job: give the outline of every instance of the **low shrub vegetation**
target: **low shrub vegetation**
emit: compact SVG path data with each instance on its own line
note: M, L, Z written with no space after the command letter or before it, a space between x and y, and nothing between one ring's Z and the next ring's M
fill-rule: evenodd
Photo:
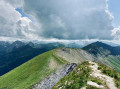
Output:
M86 89L100 89L102 88L98 88L93 86L87 86Z
M119 88L117 89L120 89L120 76L119 72L118 72L115 70L106 66L102 64L97 64L99 65L98 69L102 71L102 73L103 73L113 78L114 78L116 86L117 87Z
M88 81L91 70L89 67L89 62L85 61L87 62L83 62L83 63L78 65L77 68L76 67L73 71L63 78L54 86L53 87L52 89L60 89L58 88L67 89L79 89L87 85L87 81Z
M103 85L104 83L101 79L92 77L90 77L89 80L90 81L97 83L99 85Z

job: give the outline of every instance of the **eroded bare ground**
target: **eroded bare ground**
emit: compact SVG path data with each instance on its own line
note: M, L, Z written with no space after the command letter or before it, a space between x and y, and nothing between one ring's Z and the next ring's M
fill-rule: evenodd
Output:
M57 63L54 59L51 59L49 65L50 70L51 69L55 69L56 68L58 64Z
M88 66L92 69L92 73L89 75L96 78L98 78L104 82L105 82L106 85L98 85L97 83L90 81L87 82L88 85L94 86L98 88L105 89L117 89L116 85L115 87L114 79L104 74L103 75L99 69L98 71L98 64L94 62L90 61L89 64L90 62L90 66Z

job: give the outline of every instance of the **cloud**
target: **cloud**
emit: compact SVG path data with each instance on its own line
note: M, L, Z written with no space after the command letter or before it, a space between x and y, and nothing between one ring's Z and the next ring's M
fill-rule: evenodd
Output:
M24 4L24 0L2 0L5 1L7 3L8 3L14 7L15 8L22 8L23 4Z
M114 40L120 40L120 27L116 28L115 27L112 31L112 36L114 36Z
M1 0L0 3L0 13L1 11L0 18L0 36L3 37L11 37L21 39L32 39L30 40L38 39L36 40L43 39L62 39L69 40L88 39L112 39L111 32L113 28L112 24L113 17L110 13L108 9L107 2L107 0L35 0L37 1L31 0ZM15 10L17 9L15 8L21 8L25 14L26 14L31 17L34 21L33 23L29 18L25 17L22 17L21 13Z
M24 5L24 11L29 14L33 15L37 20L43 27L42 32L43 30L42 34L38 35L46 38L50 38L65 39L87 39L85 38L92 39L112 39L111 32L111 31L113 28L112 24L113 17L108 10L107 3L107 1L105 0L43 0L35 0L37 1L29 0L25 0ZM37 31L39 32L39 28ZM107 32L107 36L106 34Z
M14 10L14 7L13 7L8 3L3 0L0 0L0 8L1 6L0 10L0 14L1 12L0 17L0 36L5 36L9 35L10 36L14 35L13 32L13 27L15 26L13 26L16 22L21 16L19 13Z
M41 25L40 27L40 24L38 28L37 24L38 26L37 22L36 24L32 24L34 23L27 17L23 17L21 13L19 13L16 9L16 7L22 7L23 3L22 2L21 6L17 3L21 3L17 0L18 1L14 0L9 1L7 0L0 0L0 14L1 12L0 17L0 37L5 38L3 37L8 38L12 37L10 38L23 39L33 39L33 38L37 39L37 33L35 33L36 31L35 32L36 27L38 29L40 29Z

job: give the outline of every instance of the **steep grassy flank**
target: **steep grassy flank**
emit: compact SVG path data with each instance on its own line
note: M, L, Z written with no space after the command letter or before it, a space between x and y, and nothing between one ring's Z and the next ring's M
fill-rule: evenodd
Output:
M97 88L94 84L94 86L88 84L88 80L89 81L93 82L101 86L101 85L105 88L102 88L103 89L107 89L108 85L107 82L108 84L108 82L105 77L104 78L102 77L97 77L100 76L105 76L103 75L105 74L111 78L112 79L111 77L115 78L114 79L113 82L112 80L113 84L115 79L115 81L116 85L115 87L118 87L118 89L120 89L120 74L116 71L102 64L98 64L98 66L99 66L97 70L96 70L97 72L95 72L94 71L94 68L92 67L96 67L96 65L91 63L87 61L85 62L84 62L80 64L70 73L66 76L62 78L59 82L52 87L52 89L80 89L84 87L86 87L86 89L101 89L101 88L97 87L99 88ZM102 71L100 73L102 74L100 75L98 72L100 70ZM97 75L95 76L94 77L94 73ZM110 79L108 77L106 78ZM94 61L93 63L95 63ZM104 74L103 74L102 73L104 73Z
M77 66L78 67L73 70L73 71L63 78L54 86L53 87L52 89L60 89L58 88L65 89L79 89L87 85L87 81L89 77L91 69L89 67L89 62L85 62L81 64Z
M102 71L102 73L103 73L115 79L115 83L118 88L119 89L120 89L120 74L116 71L115 70L108 67L102 64L97 64L99 65L98 69Z
M55 55L54 52L56 50L52 50L52 51L47 52L40 55L34 58L20 66L6 74L0 77L0 89L2 88L5 89L3 88L8 89L24 89L29 88L33 85L37 83L45 77L46 77L55 71L59 66L63 65L66 61L63 60ZM53 67L50 67L51 64L49 63L53 63Z
M86 46L83 48L81 49L85 50L91 54L96 57L96 61L98 61L98 62L106 65L117 70L119 73L120 71L120 52L119 47L113 47L103 43L99 42L96 42L91 44L87 46Z
M115 69L119 72L120 72L120 56L113 56L111 55L107 57L106 58Z

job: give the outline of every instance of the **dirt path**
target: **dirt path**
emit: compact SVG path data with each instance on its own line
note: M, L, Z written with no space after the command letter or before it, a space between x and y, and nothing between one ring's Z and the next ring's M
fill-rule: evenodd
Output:
M99 78L104 81L105 81L108 88L109 89L117 89L117 88L114 83L114 79L106 75L102 74L100 70L98 70L98 66L97 63L89 61L91 62L88 62L92 65L90 65L90 69L91 67L93 71L92 74L89 75L93 76L97 78Z

